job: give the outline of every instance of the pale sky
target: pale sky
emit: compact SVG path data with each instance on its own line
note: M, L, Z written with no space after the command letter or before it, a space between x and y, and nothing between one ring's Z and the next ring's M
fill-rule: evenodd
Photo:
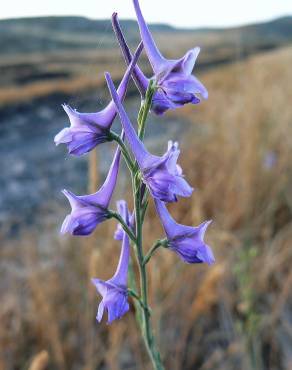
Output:
M231 26L273 19L279 16L288 15L292 15L292 0L204 0L200 1L192 0L140 0L141 7L147 22L155 22L168 23L172 25L184 27L219 26ZM119 13L120 18L134 18L134 12L131 0L49 0L45 1L35 0L3 0L0 9L0 18L10 18L34 16L55 15L73 15L84 16L95 19L104 18L109 18L114 10Z

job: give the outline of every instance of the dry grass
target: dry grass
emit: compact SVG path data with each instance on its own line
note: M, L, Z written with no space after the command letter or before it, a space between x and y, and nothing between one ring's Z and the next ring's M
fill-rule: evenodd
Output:
M0 88L0 105L4 106L12 103L19 102L32 101L32 100L54 94L64 94L69 95L73 93L77 94L85 90L101 88L104 86L104 81L98 73L91 75L76 75L69 79L61 79L49 81L42 81L31 83L26 86L18 87L20 86L11 86L3 88ZM120 78L121 74L120 68L113 69L113 78L118 79Z
M120 81L125 70L125 64L118 49L112 50L104 50L103 48L92 51L86 50L82 52L78 51L74 53L67 52L45 53L44 54L34 53L30 55L15 55L12 57L5 57L0 62L0 66L5 72L7 67L9 76L3 76L1 81L3 86L0 85L0 107L12 104L31 101L40 98L54 94L74 95L86 91L105 87L104 75L104 71L109 70L112 76L115 80ZM35 82L33 78L36 72L45 74L54 72L68 74L70 77L45 79L37 78ZM30 68L24 73L28 80L25 84L20 85L12 79L21 76L23 66L27 69L27 64ZM141 59L140 63L144 70L148 68L145 56Z
M34 357L31 364L29 368L29 370L45 370L47 367L49 360L49 356L47 351L42 351Z
M291 163L292 145L291 71L292 49L287 49L253 58L245 62L215 70L201 77L211 93L209 101L197 107L188 107L173 114L188 119L193 125L193 134L185 140L182 161L187 177L198 188L191 201L181 201L170 209L181 223L196 224L211 217L214 221L207 236L208 243L214 247L217 263L214 267L184 265L171 253L164 250L159 251L150 264L150 298L154 313L153 317L167 369L176 370L186 369L217 370L250 369L291 370L291 271L292 252L291 201L292 167ZM133 312L111 326L95 324L95 312L98 300L93 289L89 284L89 277L95 275L105 279L112 275L117 259L117 243L112 240L113 222L102 226L90 240L57 239L48 246L44 245L40 235L31 240L25 237L14 245L4 245L0 257L16 265L15 249L18 251L16 270L8 272L11 278L0 309L0 369L10 370L27 367L28 361L45 349L48 353L49 369L150 369L138 335ZM161 228L151 207L149 211L150 216L145 226L146 247L155 235L161 235ZM265 157L272 152L276 159L272 166L267 165ZM91 171L91 180L96 183L96 175ZM31 369L44 367L31 365Z

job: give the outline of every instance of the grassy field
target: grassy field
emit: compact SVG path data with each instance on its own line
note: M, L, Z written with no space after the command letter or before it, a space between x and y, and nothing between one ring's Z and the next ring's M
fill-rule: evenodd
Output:
M183 148L181 162L188 180L196 187L192 200L182 201L170 207L177 220L186 224L198 224L206 219L214 219L206 240L214 249L217 262L213 267L184 265L170 252L163 250L158 252L149 266L151 303L154 322L167 369L234 370L290 370L292 366L291 262L292 258L292 139L292 89L292 47L287 47L203 73L200 77L210 92L209 100L196 108L190 106L168 115L172 119L188 121L192 131L181 144ZM0 370L22 369L39 370L149 369L149 364L138 334L134 317L134 308L120 321L110 326L95 323L95 315L98 301L94 287L90 285L90 277L95 276L106 279L111 275L116 263L118 244L111 239L115 224L111 221L101 226L93 237L83 239L65 238L58 235L53 222L42 234L39 230L23 232L20 238L1 242L0 256L5 265L1 286L0 329ZM162 232L151 205L145 231L147 248L150 242L148 235L160 237ZM83 77L82 81L69 78L58 83L58 89L73 90L97 83ZM10 91L0 90L0 100L21 99L21 95L34 94L32 84L28 90ZM97 178L95 157L91 156L90 164L91 182L90 187L94 189ZM40 85L44 95L49 94L54 87L49 82ZM52 70L59 69L52 64Z

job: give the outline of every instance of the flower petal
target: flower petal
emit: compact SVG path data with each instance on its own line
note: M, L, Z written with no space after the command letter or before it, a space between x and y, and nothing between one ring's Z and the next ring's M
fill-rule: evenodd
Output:
M146 52L155 74L158 74L162 72L162 66L164 65L166 61L164 57L162 56L155 43L150 32L142 14L138 0L133 0L133 2L139 26L141 36Z

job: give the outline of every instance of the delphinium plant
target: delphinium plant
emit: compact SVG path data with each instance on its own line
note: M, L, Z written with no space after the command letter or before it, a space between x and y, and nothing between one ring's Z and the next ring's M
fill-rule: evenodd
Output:
M207 90L192 73L196 59L199 53L199 48L195 48L187 52L181 59L169 60L163 57L157 47L142 15L138 0L133 0L141 36L141 42L133 56L130 50L121 29L116 12L112 17L113 28L121 48L125 61L128 66L117 91L109 73L104 73L112 100L105 109L96 113L80 113L66 105L62 105L70 120L70 127L63 129L55 138L55 144L65 143L71 155L80 156L87 153L100 144L114 141L118 145L110 168L104 183L95 194L78 196L67 190L63 191L71 206L71 212L64 221L60 232L81 236L90 235L100 223L110 219L118 220L118 224L114 237L122 243L119 262L113 277L106 281L96 278L91 279L102 299L98 306L97 319L100 323L105 312L107 312L107 322L110 323L126 314L129 309L129 298L133 299L137 313L137 320L154 369L164 369L161 357L155 341L151 324L151 312L149 306L147 284L147 266L158 247L175 253L183 262L212 264L215 260L211 249L204 241L204 236L210 221L206 221L196 227L181 225L172 218L167 208L167 203L177 202L179 197L191 197L193 190L184 177L182 169L177 163L180 152L177 142L169 141L166 153L162 156L157 156L150 153L143 143L149 111L160 115L171 109L175 109L187 104L197 104L208 97ZM118 201L116 211L109 208L111 200L116 184L121 157L125 160L132 179L132 187L134 209L131 213L125 200ZM151 248L146 249L143 243L143 225L149 201L152 197L157 213L165 232L165 237L154 242ZM141 106L137 120L137 128L131 123L122 103L127 91L127 85L132 77L141 95ZM136 64L144 47L154 74L149 80ZM130 252L131 244L134 250L135 258L139 273L139 282L135 281L135 274L128 274L131 256ZM110 128L118 113L123 130L119 136Z

